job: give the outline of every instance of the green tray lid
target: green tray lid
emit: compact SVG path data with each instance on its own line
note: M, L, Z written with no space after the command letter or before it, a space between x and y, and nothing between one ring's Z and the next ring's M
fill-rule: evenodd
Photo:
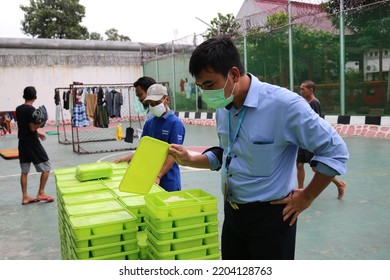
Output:
M92 203L82 204L69 205L65 205L65 209L68 215L71 216L75 216L86 215L102 213L107 212L113 212L123 210L124 208L118 201L114 200L110 200L108 201L96 202Z
M65 204L79 204L95 202L110 200L115 200L115 196L112 194L107 190L102 190L100 191L88 193L74 194L64 195L63 198L62 198Z
M141 194L147 194L152 187L168 155L169 143L147 136L142 137L124 176L119 187L122 192L129 192Z
M74 229L75 228L88 228L94 226L99 226L106 225L123 222L135 221L136 217L128 211L117 211L115 212L101 213L101 214L82 216L78 216L70 217L70 221Z
M119 199L126 205L126 206L131 208L132 207L144 207L145 205L145 200L143 195L135 195L137 196L133 196L123 197Z

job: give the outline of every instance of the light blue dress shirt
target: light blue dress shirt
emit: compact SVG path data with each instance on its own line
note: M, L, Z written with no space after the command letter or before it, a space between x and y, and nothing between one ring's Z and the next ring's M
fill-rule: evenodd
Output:
M224 151L221 172L222 193L225 193L225 179L228 185L227 200L238 203L245 203L257 201L270 201L283 198L291 192L296 185L296 161L298 146L315 153L313 160L318 161L317 170L322 173L329 176L345 174L346 170L346 165L349 155L345 142L329 123L320 117L301 96L284 88L259 81L255 76L248 74L251 78L251 85L244 103L246 110L245 115L234 143L230 143L231 160L227 171L226 166L226 159L228 150L228 126L230 121L230 142L234 136L241 114L233 105L230 110L224 108L216 110L217 131L221 147ZM221 165L212 152L206 152L212 170L217 170Z

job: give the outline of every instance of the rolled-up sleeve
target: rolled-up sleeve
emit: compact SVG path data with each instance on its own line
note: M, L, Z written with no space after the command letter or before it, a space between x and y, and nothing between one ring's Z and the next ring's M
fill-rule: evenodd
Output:
M206 155L209 161L210 165L210 169L214 171L219 171L222 165L222 161L223 149L215 146L216 147L212 147L204 151L202 154Z
M308 104L299 100L296 100L289 104L289 108L286 115L286 120L288 120L288 125L290 129L286 129L287 133L285 136L288 141L293 143L302 148L310 151L314 153L314 156L312 160L317 162L317 170L325 175L332 176L345 174L347 169L346 163L349 158L349 153L346 144L334 128L325 120L318 116L318 114L314 112Z

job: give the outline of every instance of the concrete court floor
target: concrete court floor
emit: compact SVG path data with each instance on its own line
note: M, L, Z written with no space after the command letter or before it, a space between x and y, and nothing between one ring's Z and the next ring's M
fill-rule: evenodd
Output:
M335 186L330 185L310 207L300 215L297 236L296 260L390 260L390 168L390 141L357 137L345 137L351 156L348 165L348 173L340 178L348 183L346 195L343 200L336 199L337 193ZM0 218L0 260L61 260L56 203L38 203L22 206L19 179L19 160L6 160L0 157ZM73 153L72 146L59 144L56 135L49 135L43 144L48 153L54 169L103 160L111 161L119 156L120 152L80 155ZM221 201L219 172L182 168L182 181L183 189L201 188L217 197ZM218 144L214 127L188 126L184 145L195 146L208 146ZM0 139L0 149L4 149L17 147L17 136L12 134ZM33 172L29 177L29 189L31 196L36 194L40 174ZM51 174L46 189L49 195L55 196L55 185L53 173ZM222 205L219 201L219 219L221 227L223 219ZM306 168L306 178L311 177L311 170Z

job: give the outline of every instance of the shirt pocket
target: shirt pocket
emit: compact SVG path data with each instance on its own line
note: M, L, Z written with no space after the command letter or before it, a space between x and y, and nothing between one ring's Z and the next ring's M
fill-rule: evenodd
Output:
M272 173L272 166L274 161L275 153L275 144L271 142L266 142L254 141L249 145L250 158L248 162L248 168L250 175L254 176L269 177Z

